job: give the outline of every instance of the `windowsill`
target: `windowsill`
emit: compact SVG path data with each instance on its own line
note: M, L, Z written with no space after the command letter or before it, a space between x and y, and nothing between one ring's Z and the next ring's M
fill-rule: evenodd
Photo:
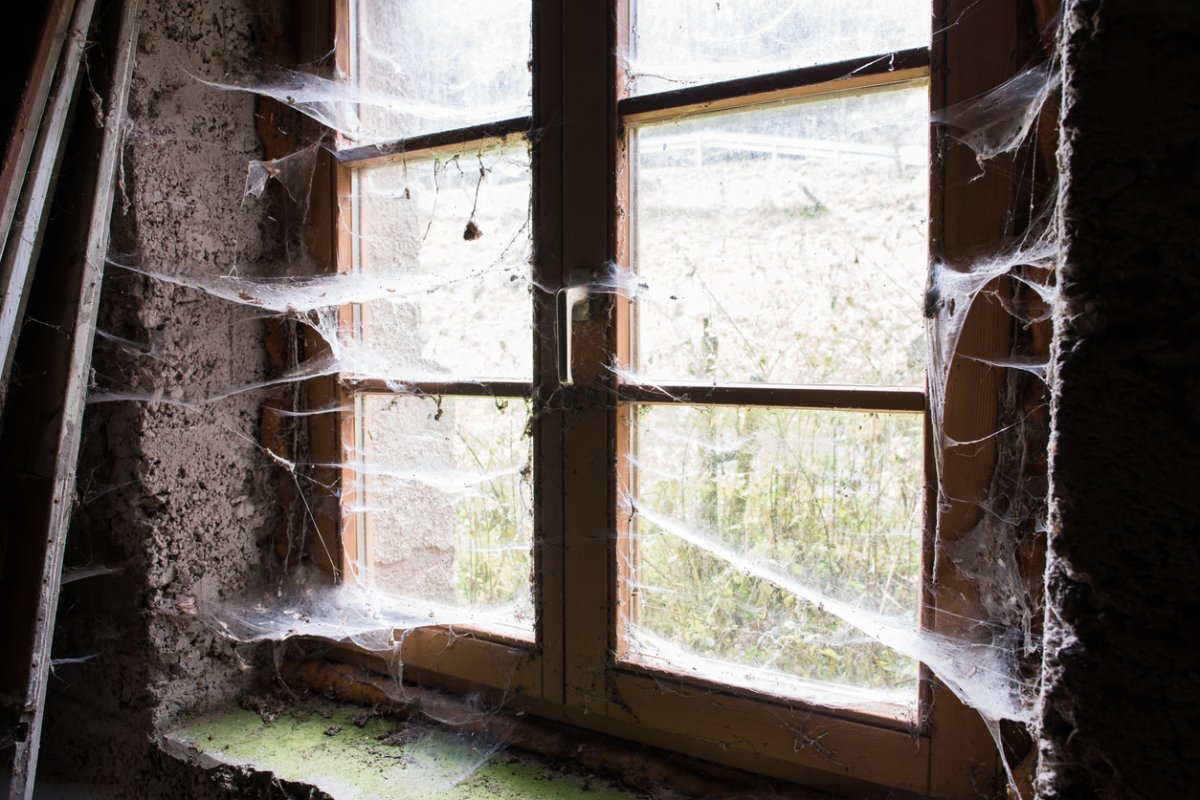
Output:
M335 798L434 798L484 800L504 800L550 798L565 800L629 800L643 795L586 773L565 771L538 758L504 748L501 742L482 740L475 735L457 735L443 727L411 720L403 722L361 707L308 697L263 713L232 707L190 719L164 736L163 747L170 753L206 768L229 766L271 773L280 780L307 784Z
M292 784L308 784L335 798L493 799L538 798L623 800L657 795L666 789L672 798L739 798L758 793L801 800L829 799L830 795L770 778L524 713L504 710L479 694L461 695L406 683L401 684L370 669L317 657L283 662L280 676L291 688L287 695L247 698L243 708L227 708L184 721L162 737L162 747L173 756L207 769L252 770Z

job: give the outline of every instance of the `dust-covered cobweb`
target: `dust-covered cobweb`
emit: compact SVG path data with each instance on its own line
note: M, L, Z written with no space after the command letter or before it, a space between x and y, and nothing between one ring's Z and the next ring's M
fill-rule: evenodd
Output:
M289 344L274 374L198 389L175 362L162 330L135 342L101 330L97 345L126 366L97 379L90 402L168 404L210 419L233 397L263 396L264 418L289 435L274 439L231 427L230 437L251 438L286 486L287 556L271 582L240 597L199 598L191 613L237 643L310 637L389 655L399 682L408 632L430 626L533 643L537 629L533 550L539 525L532 435L538 415L567 396L533 392L534 306L574 315L579 297L622 296L638 322L633 361L610 364L610 379L660 392L672 402L640 402L616 511L636 553L621 568L631 660L791 697L913 714L920 663L990 724L1000 745L1002 724L1030 727L1035 718L1040 607L1020 548L1045 529L1044 479L1031 452L1045 400L1028 386L1050 380L1047 355L1020 335L1001 357L959 351L966 321L977 304L1000 304L1021 332L1051 318L1058 248L1053 207L1036 207L1013 236L968 260L929 262L926 213L929 169L927 89L919 82L870 92L642 126L635 131L634 264L607 264L567 287L534 281L532 132L469 146L404 154L386 143L482 120L529 116L528 37L507 49L449 53L450 66L404 58L402 24L428 6L420 46L442 47L485 18L502 27L529 10L520 2L470 4L476 13L451 14L427 2L390 17L381 3L360 3L357 78L249 64L234 73L196 77L211 92L247 92L276 101L322 126L288 153L247 163L244 207L269 208L305 227L321 161L377 145L389 157L352 164L338 219L341 264L327 263L296 236L287 265L214 268L208 263L151 263L137 253L111 253L109 270L247 308ZM925 388L938 478L935 503L973 503L979 520L967 535L940 544L940 555L977 594L979 617L964 620L957 634L922 629L924 506L924 417L905 409L850 410L692 405L670 388L724 383ZM937 129L977 154L980 172L1031 143L1043 108L1059 89L1058 64L1040 62L981 97L935 115ZM829 34L830 52L788 54L789 21L805 4L791 3L783 15L750 14L735 39L781 70L881 51L852 27L822 16L808 35ZM999 371L1003 397L996 430L964 441L947 432L944 415L951 372L963 358ZM643 46L621 56L642 93L741 73L744 66L729 48L700 64L680 48ZM997 451L987 493L952 497L943 471L943 452ZM350 559L317 530L321 498L340 497L344 528L355 536ZM318 459L304 431L310 423L341 426L342 450ZM338 378L349 388L315 404L307 388L317 378ZM689 36L702 45L722 21L703 17ZM921 31L904 29L897 49L922 45ZM640 21L647 36L665 23L647 13ZM421 87L439 82L451 87L432 95Z

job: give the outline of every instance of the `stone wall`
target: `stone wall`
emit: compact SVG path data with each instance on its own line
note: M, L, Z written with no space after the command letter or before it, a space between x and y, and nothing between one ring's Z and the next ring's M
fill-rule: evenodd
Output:
M254 652L235 649L189 615L198 602L240 593L264 578L277 511L269 465L257 447L260 395L251 394L193 408L162 402L122 401L90 404L79 472L82 507L69 539L68 563L120 565L121 572L65 585L60 609L55 657L93 656L85 663L63 664L51 679L41 773L80 776L139 797L187 796L214 783L194 780L152 747L160 728L179 713L230 701L254 679ZM274 269L280 235L264 202L244 195L247 161L263 155L255 129L255 98L207 88L195 76L220 76L227 66L260 59L262 4L245 0L143 0L120 192L113 215L113 260L159 270L213 275ZM111 266L104 284L94 364L97 391L109 387L178 399L199 397L265 376L264 325L250 309Z
M1061 159L1064 262L1060 273L1063 301L1057 321L1052 453L1052 508L1043 720L1041 789L1046 798L1184 797L1196 794L1200 773L1197 756L1200 680L1194 655L1184 655L1200 608L1200 524L1195 507L1200 491L1200 268L1200 9L1193 3L1164 0L1077 0L1068 4L1063 46L1066 71Z

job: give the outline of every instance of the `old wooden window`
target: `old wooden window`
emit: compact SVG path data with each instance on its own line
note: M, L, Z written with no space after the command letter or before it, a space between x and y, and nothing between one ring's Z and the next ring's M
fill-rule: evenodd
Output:
M939 628L930 475L920 307L930 236L951 238L940 210L963 183L930 164L928 112L951 96L941 65L964 54L978 25L949 25L930 46L930 5L920 0L879 3L704 3L685 12L651 0L580 3L521 0L467 4L341 0L336 9L339 66L369 101L354 109L363 139L339 141L335 243L340 271L394 280L403 295L343 307L338 395L347 411L335 433L342 464L338 568L408 596L454 624L419 628L404 636L405 676L445 686L491 690L512 706L621 737L832 790L964 793L996 785L995 755L973 716L915 662L888 649L851 618Z

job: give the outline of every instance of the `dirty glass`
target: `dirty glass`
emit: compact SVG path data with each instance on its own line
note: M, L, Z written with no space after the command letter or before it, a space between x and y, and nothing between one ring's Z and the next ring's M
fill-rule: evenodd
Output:
M362 127L372 139L395 139L531 114L531 79L529 66L531 39L531 0L403 0L358 0L354 4L352 68L359 90L370 100L359 108Z
M530 381L532 373L532 306L529 291L531 241L530 218L531 167L528 144L521 141L509 144L492 144L465 151L421 155L357 169L354 174L354 212L353 233L356 266L361 275L387 284L380 297L360 305L360 332L371 373L399 379L500 379Z
M915 662L887 648L829 610L839 602L857 615L901 628L916 629L920 598L923 489L923 418L920 414L836 412L780 408L641 405L635 409L635 442L630 457L633 480L625 499L633 526L633 564L627 566L630 658L789 694L804 680L879 691L912 701L917 678Z
M360 494L351 512L360 515L366 527L366 572L374 587L387 593L408 596L431 607L471 610L503 631L532 637L532 448L526 429L531 409L525 400L478 397L422 397L368 394L360 397L361 436L357 455Z
M928 148L927 87L921 83L902 87L638 125L633 132L633 269L650 290L634 304L637 336L634 370L645 381L687 380L827 384L922 385L925 345L920 308L927 266Z
M626 67L633 94L660 92L694 84L744 77L929 45L931 20L931 0L711 0L634 0L632 44Z

